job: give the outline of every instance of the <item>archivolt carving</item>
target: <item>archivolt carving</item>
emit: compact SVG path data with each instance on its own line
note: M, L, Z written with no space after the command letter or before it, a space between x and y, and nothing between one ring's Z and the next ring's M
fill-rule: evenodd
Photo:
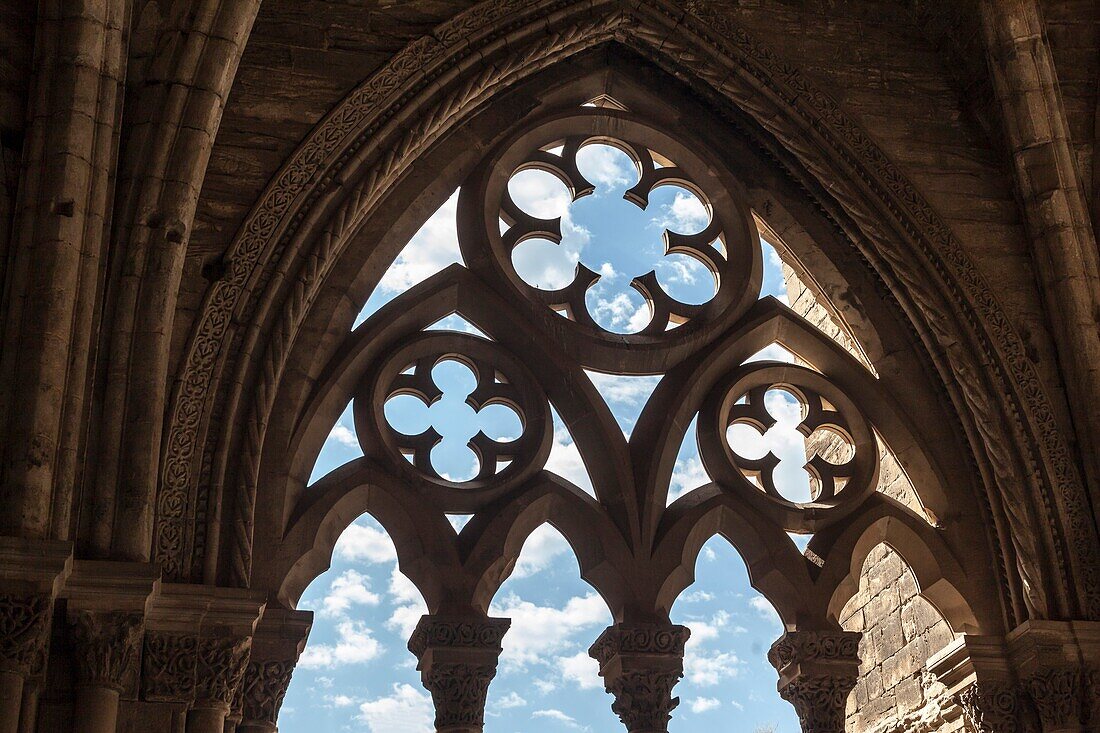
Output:
M947 361L943 368L969 408L998 478L1033 613L1045 614L1047 582L1037 546L1025 543L1049 522L1034 518L1015 471L1026 463L1018 454L1019 437L1041 435L1042 456L1069 524L1068 538L1085 556L1076 567L1092 615L1100 614L1100 580L1095 575L1095 536L1083 510L1081 486L1048 401L1016 335L986 285L942 221L864 133L841 114L836 103L705 2L691 3L687 17L656 1L627 9L613 2L572 6L566 3L484 3L401 53L390 65L347 98L315 131L269 188L231 247L229 275L214 285L193 332L170 418L157 523L157 554L171 578L185 575L188 547L180 529L187 513L196 453L204 451L200 424L222 384L222 361L234 319L252 320L261 297L245 285L281 256L304 212L316 205L327 210L328 229L317 237L300 237L304 264L269 328L255 382L243 363L233 384L252 384L241 454L241 471L234 497L234 536L230 544L232 574L237 583L249 582L256 482L268 413L299 324L348 239L392 181L426 148L484 99L518 79L577 50L616 36L655 56L679 52L693 75L751 114L816 175L845 178L829 187L874 246L873 255L919 322L926 324ZM631 546L656 529L660 516L628 486L608 508ZM508 51L436 96L423 89L443 68L456 68L476 53L497 53L501 34L509 34ZM946 317L949 302L922 272L934 270L945 289L964 293L959 325ZM402 110L416 110L415 120L384 153L366 146L388 143ZM824 168L822 152L810 146L803 130L813 128L829 159L845 161L849 174ZM1012 394L1020 400L1024 424L1010 410L1006 420L990 394ZM331 207L323 192L338 186L345 191L338 204ZM541 17L564 8L569 9L544 32ZM911 250L901 245L888 226L905 230ZM514 17L510 25L483 25L483 19ZM649 512L649 518L638 524L629 517ZM888 223L871 208L885 206ZM869 187L873 201L853 188ZM966 345L976 341L981 354L973 354ZM224 454L233 437L220 437ZM672 316L675 307L665 302L661 308ZM991 376L982 364L995 366Z

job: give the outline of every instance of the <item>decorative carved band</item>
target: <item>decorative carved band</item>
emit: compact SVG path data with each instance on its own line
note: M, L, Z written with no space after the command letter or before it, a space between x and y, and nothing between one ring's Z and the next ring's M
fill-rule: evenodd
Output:
M408 648L420 659L426 650L433 647L490 649L500 652L501 642L511 623L510 619L492 618L487 617L478 619L460 618L451 619L429 615L423 615L408 642Z
M70 632L73 642L78 681L82 684L106 687L122 691L126 677L134 672L142 636L144 619L140 613L79 611L69 613Z
M0 671L9 672L25 676L42 667L49 633L52 604L51 598L45 595L30 595L26 596L2 593L0 597Z
M608 627L590 648L589 653L602 667L617 654L661 654L682 657L691 631L686 627L675 625L643 624L639 625L620 625Z
M793 663L803 664L817 660L840 660L851 661L858 665L859 642L862 635L858 632L788 632L773 644L768 654L769 662L780 672Z

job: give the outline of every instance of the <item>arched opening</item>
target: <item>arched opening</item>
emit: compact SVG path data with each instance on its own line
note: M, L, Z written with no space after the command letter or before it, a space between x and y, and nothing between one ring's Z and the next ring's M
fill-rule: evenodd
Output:
M839 621L845 630L861 632L859 679L849 699L846 714L848 727L854 730L904 730L922 726L929 730L952 731L965 729L961 719L944 719L944 709L950 706L945 688L932 677L927 667L927 660L948 645L957 635L936 608L922 597L912 571L900 554L886 544L879 544L869 554L860 573L858 592L845 605Z

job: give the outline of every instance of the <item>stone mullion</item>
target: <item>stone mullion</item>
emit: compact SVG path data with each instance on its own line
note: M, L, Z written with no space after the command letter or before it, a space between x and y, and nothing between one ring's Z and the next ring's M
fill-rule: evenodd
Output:
M683 660L685 644L690 635L688 627L670 624L620 624L607 628L588 651L599 664L600 676L604 679L605 689L615 698L611 709L617 714L629 733L666 733L673 709L679 704L679 699L672 696L672 690L683 675Z
M510 620L483 616L453 616L424 615L409 641L409 648L417 657L423 684L431 694L435 708L435 729L441 733L482 733L484 725L484 716L488 687L495 674L503 637L510 625Z
M789 631L771 647L768 658L780 675L778 690L781 696L793 705L799 718L803 733L844 733L847 698L857 682L859 666L858 647L861 634L857 632L831 631Z

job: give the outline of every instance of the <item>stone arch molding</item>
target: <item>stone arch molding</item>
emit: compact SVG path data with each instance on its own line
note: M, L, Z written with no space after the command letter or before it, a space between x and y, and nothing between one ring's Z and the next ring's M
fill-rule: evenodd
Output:
M837 103L707 2L675 3L652 2L484 2L411 44L339 104L312 132L265 190L226 253L226 276L212 285L190 335L168 416L155 530L155 554L172 580L212 578L222 562L231 581L244 586L252 581L252 544L258 483L271 408L301 324L349 241L380 199L418 157L494 94L580 51L611 40L630 46L747 113L814 178L826 181L862 252L893 292L924 343L969 435L974 459L988 489L985 498L988 522L995 525L1009 586L1004 593L1009 623L1025 616L1100 615L1097 543L1077 470L1054 411L1015 331L989 288L945 224L863 130L842 114ZM206 517L207 508L224 506L226 516ZM226 469L231 452L235 471Z

